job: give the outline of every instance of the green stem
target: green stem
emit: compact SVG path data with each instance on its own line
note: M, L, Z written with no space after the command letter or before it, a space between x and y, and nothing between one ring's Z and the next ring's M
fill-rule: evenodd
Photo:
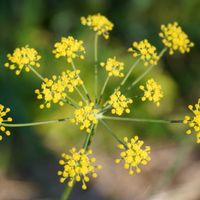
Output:
M95 95L95 99L97 102L97 97L98 83L98 34L95 34L94 45L94 60L95 64L94 65L95 69L94 70L95 80L94 87Z
M140 59L137 59L135 63L133 63L133 64L128 72L122 81L120 85L121 86L123 86L124 85L126 81L129 77L132 72L140 61Z
M182 120L162 120L152 119L136 118L128 118L118 117L102 116L102 119L110 120L121 121L127 121L138 122L142 122L157 123L169 124L174 123L181 123L184 121Z
M124 144L115 134L115 132L106 124L108 123L106 123L102 120L99 121L103 124L101 125L105 125L104 126L109 132L114 139L118 142L122 144Z
M92 139L92 138L94 135L96 131L96 127L95 124L92 128L91 133L88 134L85 140L83 147L85 150L89 150L88 149L91 143Z
M91 99L89 95L88 91L85 86L84 83L84 81L82 85L81 85L84 91L86 96L87 96L88 100L91 101ZM73 70L77 70L75 65L73 61L71 62ZM82 80L80 76L78 74L78 77Z
M87 101L84 97L80 91L76 86L75 89L84 102L87 104Z
M105 81L101 91L100 96L98 102L99 103L100 103L104 93L106 87L110 78L111 77L107 76L106 81Z
M76 101L71 98L72 97L67 96L66 100L68 104L74 107L74 108L78 108L79 107Z
M131 86L130 86L126 89L129 90L134 86L144 77L157 65L152 65L148 67L136 80L132 82ZM160 52L159 57L160 59L167 50L167 48L165 48Z
M44 81L44 77L37 72L32 66L28 66L33 73L40 79L43 81Z
M7 127L23 127L36 126L48 124L59 123L65 122L69 120L71 118L66 118L62 119L52 120L39 122L27 123L21 123L17 124L7 123L0 123L0 125Z
M69 197L73 188L74 187L71 187L67 186L64 191L60 199L61 200L67 200Z
M88 147L88 146L91 136L92 133L88 133L85 140L83 147L85 149L89 148Z

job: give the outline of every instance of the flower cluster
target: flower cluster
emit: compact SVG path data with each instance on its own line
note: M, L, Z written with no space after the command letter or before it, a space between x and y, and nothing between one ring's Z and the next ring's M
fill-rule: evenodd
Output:
M128 108L128 104L132 104L133 103L132 99L128 98L126 98L123 94L122 95L120 91L116 91L115 93L110 96L110 100L108 101L109 105L113 106L112 107L112 111L111 109L112 114L115 114L121 116L124 112L129 113L130 113L130 109Z
M83 82L80 78L79 76L80 72L80 70L75 70L73 71L67 70L64 72L62 72L61 76L59 78L63 84L68 90L69 92L73 92L75 87L79 85L82 85L83 83Z
M147 147L143 148L142 147L144 143L142 140L139 140L138 136L134 136L136 137L130 139L130 142L126 136L124 139L124 143L122 144L120 144L119 143L118 148L123 151L120 154L120 158L115 160L115 161L117 164L121 162L122 160L124 163L124 168L129 170L129 174L132 175L134 174L134 167L137 174L141 172L140 165L146 165L151 159L149 155L150 153L150 146L145 146Z
M196 132L197 143L200 143L200 98L199 98L197 103L193 106L194 105L189 105L188 107L191 112L195 115L193 116L192 117L187 115L187 117L186 115L183 121L184 124L189 124L187 125L191 128L189 128L186 133L191 135L192 131Z
M98 13L99 14L94 15L90 15L86 17L81 17L81 21L82 25L88 26L92 28L95 32L97 32L98 35L103 35L105 39L108 39L109 37L109 31L111 31L112 30L114 25L113 24L113 23L109 21L106 17Z
M161 85L157 83L154 79L148 79L146 83L146 88L144 85L140 85L139 87L143 92L144 90L144 95L141 99L143 100L141 101L144 101L148 100L153 102L157 105L155 106L160 106L160 101L163 97L163 93L162 90Z
M184 53L189 52L194 45L176 22L172 24L162 25L160 36L165 46L158 56L156 47L151 44L147 39L137 42L133 42L131 47L128 50L137 61L128 69L126 74L124 74L124 63L117 60L116 57L109 58L104 62L99 63L98 59L98 38L102 35L105 39L109 38L110 31L112 30L114 25L104 16L100 14L86 16L81 18L81 23L94 31L94 95L90 94L80 77L80 70L77 70L73 60L78 59L84 59L86 52L82 41L78 40L71 36L61 38L61 40L55 43L53 53L56 58L64 57L65 60L72 65L73 71L67 70L58 75L54 75L50 78L44 78L37 72L36 67L40 66L39 62L40 58L36 50L27 46L15 49L13 54L7 54L8 62L4 65L19 75L24 68L27 72L31 70L42 82L40 88L35 90L37 98L42 101L39 108L50 108L52 104L58 104L62 106L66 103L70 105L74 109L71 117L67 116L61 119L39 122L14 124L10 124L13 118L5 116L11 110L0 104L0 133L9 136L10 132L6 127L19 127L64 122L69 121L88 133L82 149L71 148L68 153L63 153L59 162L62 168L58 173L61 183L68 182L68 186L71 187L77 182L81 182L83 190L87 189L87 182L89 182L91 177L97 177L96 171L102 167L96 164L96 159L91 156L92 152L89 148L100 122L108 130L113 138L119 143L118 147L121 151L119 156L114 162L123 164L131 176L135 173L141 173L141 165L147 165L150 160L150 146L143 146L144 142L136 136L130 139L126 137L121 141L105 121L108 120L113 120L162 123L183 123L189 125L189 129L186 134L196 133L197 143L200 143L200 98L194 106L189 105L189 110L193 112L193 116L186 115L184 120L145 119L141 118L121 117L123 113L130 113L130 108L133 101L131 98L127 98L121 91L125 91L125 83L130 83L129 90L145 77L153 68L168 48L170 55L177 51ZM152 101L158 108L163 95L161 86L152 77L144 84L138 87L142 92L141 101ZM107 84L108 84L110 77L124 77L120 82L110 97L103 102ZM133 81L129 80L133 71L140 61L147 67L143 73ZM98 67L102 66L107 73L104 81L98 77ZM75 99L74 91L76 91L80 99ZM71 190L67 189L63 194L67 196ZM111 111L112 116L106 115ZM78 86L82 86L80 91ZM0 140L2 140L2 135L0 135ZM113 115L119 115L114 117Z
M101 165L95 165L93 164L97 161L96 160L94 157L90 158L89 157L92 153L92 151L91 150L87 151L85 149L81 149L78 151L77 152L75 147L70 150L70 154L66 154L64 153L62 154L62 158L59 162L59 164L63 166L63 170L62 171L58 171L58 175L61 176L60 181L62 184L67 178L68 180L68 186L71 187L74 185L74 182L82 182L82 188L83 190L87 189L86 182L89 182L90 178L89 179L90 174L93 178L96 178L97 176L96 170L99 169L101 169Z
M21 48L16 48L13 53L14 54L9 54L7 55L9 62L5 63L5 67L11 68L9 69L11 70L15 70L16 75L19 75L21 72L23 68L24 68L26 72L28 72L30 71L30 67L40 67L40 65L38 61L41 59L41 56L37 54L39 53L33 48L29 48L30 47L26 46Z
M11 134L9 130L8 131L4 125L1 124L3 123L12 122L12 118L10 117L6 117L7 113L10 112L10 108L5 108L1 103L0 105L0 131L3 132L8 136L10 136L10 134ZM2 137L4 136L0 135L0 141L4 138Z
M60 107L64 105L64 102L67 96L66 89L68 89L68 92L73 92L75 87L82 84L83 83L79 76L80 71L78 70L71 71L69 70L64 71L66 72L61 72L63 73L59 76L58 77L54 75L52 78L52 79L45 78L44 81L41 86L41 90L37 89L35 91L36 94L38 99L44 99L45 102L39 106L42 110L44 107L49 108L51 107L51 103L55 103L53 104L59 103Z
M67 62L70 63L72 63L73 59L77 58L84 59L85 49L83 45L83 41L74 39L72 36L70 36L66 38L64 37L62 37L60 42L55 43L54 47L56 48L53 51L53 55L54 53L56 58L65 57L67 58Z
M147 39L145 39L139 42L133 42L133 49L132 47L128 49L128 52L131 52L134 58L137 57L138 57L143 61L145 66L152 65L156 65L159 59L159 57L156 51L156 47L150 44Z
M108 58L105 64L103 61L101 64L102 67L106 67L105 68L108 73L108 76L122 77L125 75L122 72L122 71L124 68L124 63L122 62L117 61L116 58L116 57L112 58Z
M191 47L195 46L194 45L189 39L187 35L178 24L179 23L175 22L173 23L169 23L169 24L165 26L166 25L161 25L161 31L163 31L159 33L159 35L162 39L163 44L168 48L169 48L169 52L171 55L174 54L175 51L178 51L183 54L189 52Z
M83 102L79 102L79 104L80 108L77 108L74 112L74 117L75 118L71 119L71 122L76 124L80 124L80 130L82 130L86 129L86 132L89 133L90 133L94 125L95 125L99 122L98 121L96 116L99 111L97 111L99 110L94 108L94 103L92 103L92 102L87 105L85 105L84 107Z

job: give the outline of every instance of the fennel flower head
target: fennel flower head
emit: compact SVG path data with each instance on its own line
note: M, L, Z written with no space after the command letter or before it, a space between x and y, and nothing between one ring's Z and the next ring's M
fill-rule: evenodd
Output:
M37 95L37 99L45 101L40 106L41 109L46 108L50 108L52 103L54 104L58 103L61 106L63 106L66 100L67 96L67 92L71 93L74 92L74 87L75 89L78 85L82 85L83 83L81 79L79 77L80 70L73 70L75 71L66 70L59 76L53 75L51 79L45 78L42 84L41 85L41 89L36 89L35 92Z
M74 114L74 118L71 119L71 122L77 124L77 125L80 124L80 130L84 130L85 129L87 133L91 133L91 131L95 124L96 126L98 122L97 115L99 111L97 110L99 109L94 108L95 104L93 103L92 102L85 106L83 102L79 102L79 104L80 108L75 109Z
M55 43L53 53L53 55L54 53L56 58L65 57L67 58L67 62L70 63L72 63L75 58L79 58L83 60L84 59L85 49L83 45L83 41L82 40L78 40L71 36L68 37L63 37L62 36L61 41Z
M59 162L60 165L64 167L62 171L58 171L58 175L60 176L60 182L62 183L66 180L68 180L68 186L71 187L74 185L74 182L82 182L82 188L83 190L87 189L87 187L86 183L89 182L90 178L89 176L91 176L96 179L97 175L96 171L100 169L101 169L101 165L95 165L96 159L95 157L90 158L91 153L92 155L92 150L87 151L83 148L78 151L77 152L76 148L72 148L69 152L71 152L68 154L64 153L62 154L62 158Z
M81 21L82 25L87 26L94 30L98 35L103 35L104 38L107 39L109 38L109 31L111 31L112 30L114 25L113 24L113 23L108 20L107 17L104 16L98 13L99 14L94 15L90 15L86 17L81 17Z
M129 48L128 51L128 52L132 53L132 55L134 58L138 57L143 61L145 66L152 65L156 65L159 59L159 57L157 53L156 47L150 44L148 40L146 39L143 40L139 42L133 42L133 47Z
M190 41L189 37L188 36L182 29L177 22L173 22L175 23L170 23L166 25L161 25L161 31L159 34L159 35L162 39L163 44L169 49L169 53L170 55L174 54L175 51L178 51L183 54L186 53L190 52L190 48L194 46L194 43Z
M38 53L34 48L30 48L27 44L27 46L20 48L16 48L13 53L14 54L9 54L7 55L9 62L5 63L5 67L10 68L10 70L15 70L16 75L18 75L21 73L22 69L25 69L26 72L28 72L30 71L30 67L36 67L36 68L40 67L40 65L39 61L41 58L41 57Z
M9 111L10 113L10 108L5 108L1 103L0 106L0 132L6 133L5 134L6 136L10 136L10 134L11 134L9 130L8 131L4 125L1 125L1 123L3 123L12 122L12 118L10 117L8 117L6 116ZM4 136L0 135L0 141L4 138L2 137Z
M117 60L116 61L116 57L112 58L108 58L106 62L101 62L101 66L105 68L107 72L109 77L113 76L116 77L124 77L124 73L122 72L124 68L124 63Z
M116 91L115 93L110 96L110 100L108 102L112 107L111 111L113 115L114 114L121 116L124 112L126 113L130 113L130 110L128 106L133 103L133 100L129 98L128 98L119 91Z
M200 143L200 98L199 98L197 103L193 106L194 105L190 105L188 106L189 110L194 114L192 116L188 115L186 115L183 121L183 123L189 126L189 128L186 132L187 134L191 134L194 131L196 134L196 139L197 143Z
M147 86L141 85L139 87L143 92L144 90L144 94L141 99L143 100L141 101L145 101L148 100L153 102L157 105L155 106L160 106L160 101L163 97L163 93L161 85L157 83L154 79L149 79L148 81L147 79L146 85Z
M136 137L130 139L130 140L126 137L125 136L123 144L119 144L118 147L121 151L120 156L120 158L115 160L115 161L117 164L121 162L125 163L124 164L124 168L129 170L129 174L132 175L134 174L134 168L137 174L141 172L140 165L147 165L147 164L151 159L149 155L150 153L150 146L145 146L147 147L143 148L142 147L144 143L142 140L139 140L138 136L134 136Z

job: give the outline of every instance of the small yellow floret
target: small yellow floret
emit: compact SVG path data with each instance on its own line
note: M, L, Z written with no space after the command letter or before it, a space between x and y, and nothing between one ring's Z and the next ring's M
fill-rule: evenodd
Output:
M86 17L81 17L81 21L82 25L88 26L96 32L97 32L98 35L103 35L105 39L108 39L109 37L109 31L111 31L112 30L114 25L113 24L113 23L109 21L106 17L98 13L99 14L94 15L90 15Z
M105 68L108 73L108 76L122 77L125 75L122 72L124 68L124 63L122 62L117 61L116 58L117 57L112 58L108 58L105 64L103 61L101 64L102 67L106 67Z
M131 52L133 57L135 58L138 57L143 61L145 66L152 65L156 65L159 59L159 57L156 50L156 47L150 44L147 39L145 39L139 42L133 42L133 47L129 48L128 51L129 52Z
M128 108L128 104L132 104L133 103L132 99L128 98L127 98L123 95L122 95L120 91L116 91L115 93L110 96L110 100L108 102L112 107L112 111L111 109L112 114L115 114L120 116L121 115L125 112L128 113L130 113L130 109Z
M196 139L197 143L200 143L200 99L199 97L197 104L196 103L193 107L193 105L189 105L188 107L191 112L192 110L192 112L194 116L188 116L188 115L184 117L183 123L188 125L189 127L189 128L186 132L187 134L191 134L192 132L192 131L196 133Z
M62 158L59 162L60 165L63 166L63 170L58 172L58 175L61 176L60 181L61 183L65 182L66 179L68 179L68 186L71 187L73 186L75 181L78 182L82 181L82 188L83 190L87 189L86 183L89 182L90 178L87 176L90 176L94 178L98 177L97 176L96 170L100 169L102 167L99 165L94 165L94 160L97 160L94 158L89 158L89 155L93 154L91 150L87 151L85 149L81 149L78 151L77 152L75 148L70 149L70 154L68 154L62 153Z
M63 73L59 76L52 76L52 79L45 78L44 81L41 86L41 90L37 89L36 88L35 92L37 95L37 99L43 99L45 102L39 106L42 109L46 107L46 108L50 108L52 103L56 104L57 103L61 106L63 106L67 97L67 91L65 90L68 90L68 92L73 92L75 87L83 84L82 80L79 77L80 70L71 71L69 70L64 71L66 72L61 72Z
M194 42L193 44L189 39L188 36L182 29L177 22L173 22L175 23L170 23L166 25L161 25L161 31L159 34L159 35L162 39L163 44L169 49L169 53L170 55L174 54L175 51L178 51L183 54L186 53L190 52L190 48L194 46Z
M126 169L129 170L129 174L132 175L134 174L134 167L137 174L141 172L140 165L147 165L147 164L151 159L149 155L150 153L150 146L147 146L143 149L142 147L144 142L141 140L139 140L138 136L134 136L136 137L130 139L130 142L125 136L123 144L120 144L119 149L123 151L120 154L120 158L115 160L116 164L121 163L119 162L123 161L125 170Z
M6 117L7 113L10 112L10 108L5 108L1 103L0 105L0 132L6 133L5 134L6 136L10 136L10 134L11 134L9 130L8 131L4 125L1 124L4 123L12 122L12 118L10 117ZM2 137L4 136L0 135L0 141L4 138Z
M62 37L60 42L55 43L53 53L53 55L54 53L56 58L65 57L67 58L67 62L70 63L76 58L84 59L85 49L83 45L83 41L74 39L72 36L70 36L66 38L64 37Z
M15 70L16 75L19 75L21 72L23 68L24 68L26 72L28 72L30 71L30 67L40 67L40 65L38 61L41 59L41 56L37 54L39 53L33 48L29 48L27 44L27 46L20 48L16 48L13 53L14 54L9 54L7 55L9 62L5 63L5 67L11 68L9 69L11 70Z
M147 100L151 101L157 105L155 106L160 106L160 101L163 97L163 92L160 84L159 84L153 79L149 79L146 83L146 87L142 85L139 87L143 92L144 90L144 95L141 99L143 100L141 101L145 101Z
M99 112L97 108L96 110L94 107L94 103L92 103L92 102L84 106L82 102L79 102L79 104L80 108L76 109L74 112L74 118L70 121L73 123L78 124L76 125L80 124L80 130L86 130L86 132L90 133L92 129L92 127L98 123L98 118L97 120L96 114Z

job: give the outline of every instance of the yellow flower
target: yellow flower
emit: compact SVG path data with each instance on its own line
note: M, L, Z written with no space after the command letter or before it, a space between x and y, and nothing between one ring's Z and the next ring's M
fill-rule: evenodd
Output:
M140 165L147 165L147 164L151 159L149 155L150 153L150 146L146 146L145 148L142 148L144 142L141 140L139 140L138 136L134 136L136 137L130 139L130 142L126 136L124 139L124 143L122 144L120 144L119 143L118 148L123 151L120 154L120 158L115 160L115 161L117 164L121 162L122 160L124 163L124 168L129 170L129 174L132 175L134 174L134 167L137 174L141 172Z
M80 102L79 103L80 108L79 108L74 111L74 117L75 118L71 119L71 122L76 124L80 124L80 130L82 130L86 129L86 132L90 133L93 126L97 124L98 122L97 118L96 116L99 111L97 111L99 110L94 108L94 103L92 103L92 102L87 105L83 106L83 104L84 103Z
M128 113L130 113L130 109L128 108L128 104L132 104L133 103L132 99L127 98L123 95L122 95L120 91L116 91L115 93L110 96L110 100L108 102L112 107L112 111L111 109L112 114L115 114L120 116L121 115L125 112Z
M62 158L59 162L60 165L63 166L63 170L62 171L58 171L58 175L61 176L60 181L62 184L67 178L68 182L68 186L73 188L74 182L82 182L82 189L85 190L87 189L86 182L89 182L90 178L88 177L91 176L94 178L98 177L97 176L96 170L99 169L97 170L101 169L101 165L94 165L95 161L96 163L96 158L92 157L93 158L89 158L89 155L93 154L91 150L87 151L85 149L81 149L78 151L76 151L76 148L73 148L69 150L70 154L66 154L64 153L62 154Z
M88 26L96 32L97 32L98 35L103 35L105 39L108 39L109 37L109 31L111 31L112 30L114 25L113 24L113 23L109 21L106 17L98 13L99 14L94 15L90 15L87 17L81 17L81 21L82 25Z
M10 117L6 117L7 113L10 112L10 108L5 108L1 103L0 105L0 131L6 134L6 136L10 136L10 134L11 134L9 130L8 131L4 125L1 124L3 123L12 122L12 118ZM0 135L0 141L4 138L2 137L4 136Z
M70 36L66 38L64 37L62 37L60 42L55 43L54 47L56 48L53 51L53 55L54 53L56 58L65 57L67 58L67 62L70 63L72 63L73 59L77 58L84 59L85 49L83 45L83 41L74 39L72 36Z
M52 78L52 79L45 78L44 81L41 86L41 91L38 89L34 90L37 95L37 99L44 99L44 104L41 104L40 107L42 110L44 107L49 108L51 107L51 103L55 103L53 104L59 103L60 106L63 106L66 98L67 96L66 90L67 88L68 92L73 92L75 87L84 83L82 81L79 77L80 70L71 71L69 70L64 71L66 72L61 72L63 73L59 76L58 77L54 75Z
M106 67L105 68L108 73L108 76L122 77L125 75L121 72L124 68L124 63L122 62L117 61L116 58L117 57L112 58L108 58L105 64L103 61L101 64L102 67Z
M29 48L30 47L26 46L21 48L16 48L13 53L14 54L9 54L7 55L9 62L5 63L5 67L11 68L9 69L11 70L15 70L16 75L19 75L21 72L23 68L24 68L26 72L28 72L30 71L30 67L40 67L40 65L38 61L41 59L41 56L37 54L39 53L33 48Z
M145 39L139 42L133 42L133 49L132 47L128 49L128 52L131 52L133 57L135 58L138 57L143 61L145 66L152 65L156 65L159 59L159 57L156 51L156 47L150 44L147 39Z
M170 55L174 54L175 51L178 51L183 54L186 53L187 53L191 50L189 49L194 46L194 42L193 44L189 39L188 36L182 29L177 22L173 22L175 23L170 23L166 25L161 25L161 31L163 31L159 33L159 35L162 39L163 44L168 48L169 48L169 53Z
M153 102L157 105L155 106L160 106L160 101L163 97L163 93L162 90L161 85L157 83L154 79L149 79L146 83L146 87L142 85L138 87L143 91L144 91L144 95L141 99L143 100L141 101L145 101L148 100Z
M183 123L188 125L189 127L189 128L186 132L187 134L191 134L193 130L196 134L197 143L200 143L200 99L199 97L197 104L196 103L193 107L193 105L189 105L188 107L191 112L192 110L192 112L194 116L192 116L186 115L183 121Z
M73 71L67 70L64 72L62 72L61 76L59 78L60 80L66 88L67 88L69 92L73 92L75 87L79 85L82 85L83 83L83 82L80 78L80 76L79 78L80 70L75 70Z

